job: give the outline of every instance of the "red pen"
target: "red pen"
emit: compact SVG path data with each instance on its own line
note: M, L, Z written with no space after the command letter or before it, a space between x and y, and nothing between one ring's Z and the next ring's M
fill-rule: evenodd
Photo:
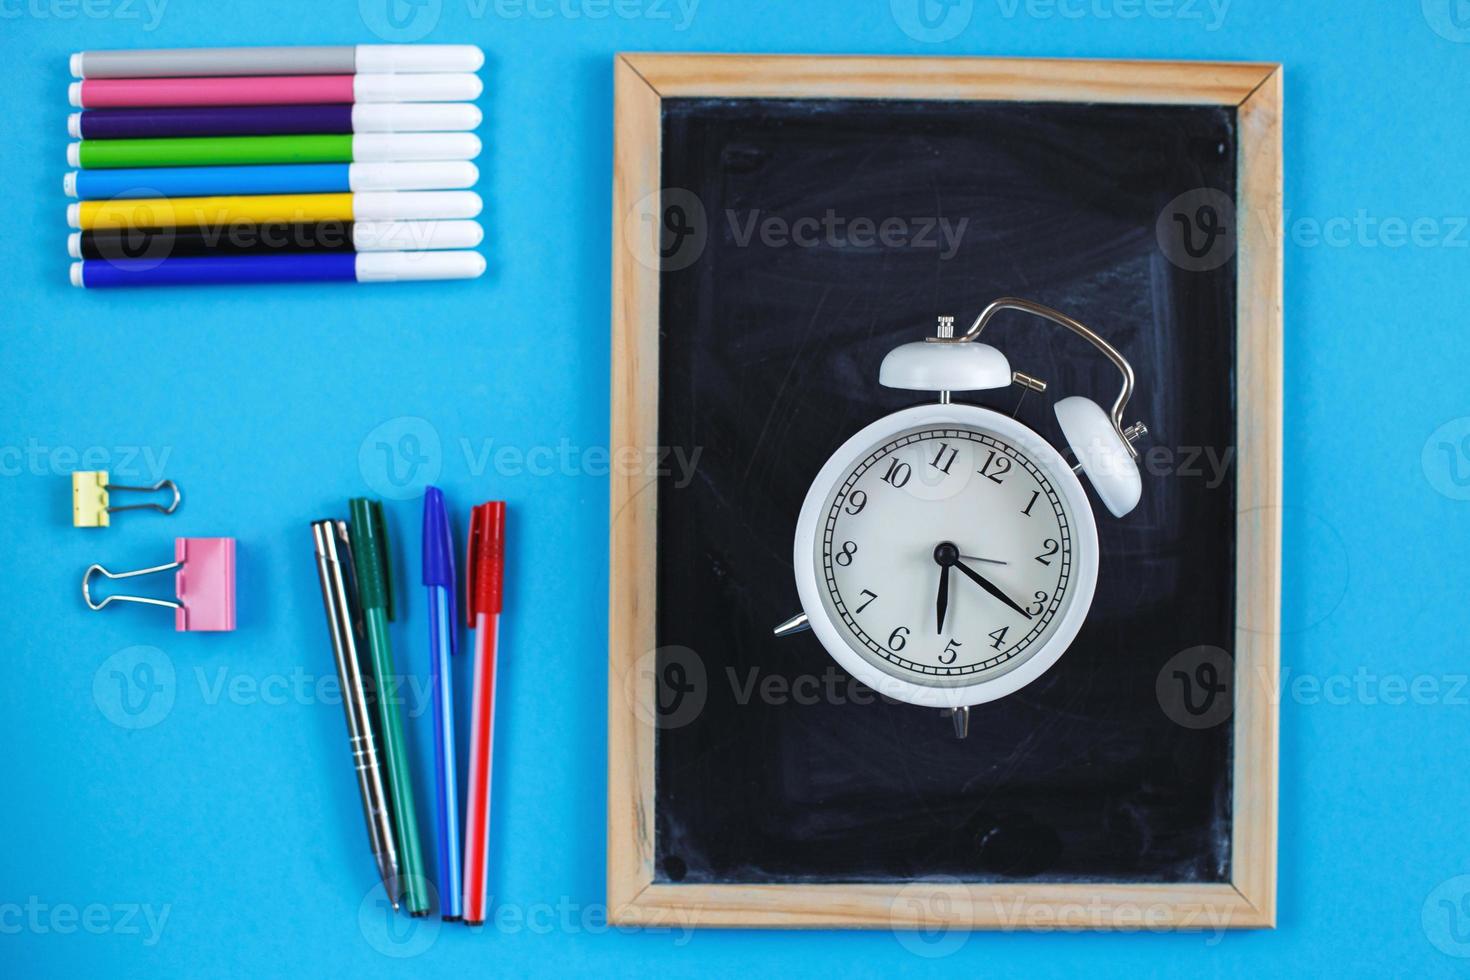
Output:
M496 666L499 617L501 612L504 559L505 502L493 501L473 507L467 556L467 619L474 632L474 668L465 828L463 875L463 913L466 924L483 924L486 915L490 793L492 770Z

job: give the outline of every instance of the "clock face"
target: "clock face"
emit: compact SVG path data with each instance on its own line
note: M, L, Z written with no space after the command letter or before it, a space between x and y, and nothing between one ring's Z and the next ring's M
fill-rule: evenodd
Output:
M1095 580L1095 528L1078 484L1058 455L1017 423L982 409L966 408L978 420L991 416L1005 424L961 424L953 417L888 431L835 457L835 479L816 518L812 542L817 596L842 643L884 675L927 688L973 687L1015 671L1050 647L1042 671L1071 640L1090 601Z

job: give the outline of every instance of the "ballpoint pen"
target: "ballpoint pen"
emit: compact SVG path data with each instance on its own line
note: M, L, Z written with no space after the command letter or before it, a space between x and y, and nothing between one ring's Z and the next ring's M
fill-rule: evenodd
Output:
M466 564L467 618L475 630L475 654L469 766L466 807L464 863L464 920L471 925L485 922L488 878L487 874L495 696L495 682L499 616L502 608L505 502L494 501L473 508Z
M312 521L316 560L326 617L342 694L342 700L371 847L387 897L397 910L399 866L389 805L375 743L375 727L368 702L357 638L358 622L353 600L351 554L345 522L338 520Z
M422 575L428 598L430 659L434 698L438 839L437 851L442 918L450 921L462 919L460 867L459 803L457 790L451 657L458 651L458 619L453 544L442 492L434 486L426 487L423 512Z
M377 699L384 755L387 762L388 789L392 804L408 913L417 918L428 914L430 907L417 826L407 748L394 689L395 672L387 624L393 618L392 585L389 570L388 542L381 504L363 497L350 500L350 537L362 611L377 684Z

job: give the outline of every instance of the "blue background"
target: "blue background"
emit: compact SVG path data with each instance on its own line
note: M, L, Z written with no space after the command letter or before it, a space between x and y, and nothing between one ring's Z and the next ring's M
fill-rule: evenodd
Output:
M1470 70L1470 14L1445 0L1318 3L1235 0L1225 8L1158 1L1130 20L1128 0L1035 4L959 0L929 33L906 0L811 0L780 4L701 0L688 23L670 0L626 7L638 17L535 17L521 5L433 0L392 27L383 2L168 0L158 21L138 0L0 0L5 109L0 119L0 207L8 215L1 299L0 508L1 765L0 960L10 975L387 974L445 975L647 971L651 975L885 975L934 969L1034 976L1234 975L1237 971L1449 975L1469 967L1466 737L1467 523L1467 259L1464 94ZM1235 934L991 934L901 939L890 933L607 931L604 921L607 476L595 448L608 442L611 64L617 50L961 54L1269 60L1286 64L1286 475L1279 929ZM84 48L417 40L479 43L487 50L483 172L489 275L471 284L86 293L68 287L62 238L66 54ZM391 932L378 908L345 746L328 657L306 521L343 512L349 494L385 494L401 558L418 551L418 487L435 477L458 507L496 496L511 502L512 522L491 892L513 917L477 936L458 926ZM76 582L90 560L123 569L169 560L174 534L238 537L240 630L232 635L174 634L166 614L136 606L86 612ZM118 481L177 478L187 497L177 516L121 515L108 531L70 528L68 471L108 467ZM396 632L399 663L423 677L424 610L413 561L400 560L407 611ZM1418 243L1364 230L1369 221L1432 219ZM1403 703L1385 678L1433 678L1438 693ZM432 732L423 713L411 731L427 774ZM159 931L128 906L168 915ZM1312 233L1334 218L1345 236Z

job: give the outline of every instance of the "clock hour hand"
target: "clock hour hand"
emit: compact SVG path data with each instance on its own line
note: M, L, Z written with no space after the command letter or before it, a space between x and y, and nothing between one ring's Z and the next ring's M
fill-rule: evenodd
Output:
M1024 617L1029 620L1033 617L1022 607L1015 602L1001 590L961 561L957 557L953 563L961 572L977 584L985 591Z
M944 625L948 602L950 567L941 562L938 591L936 603L936 613L937 625L935 630L939 633L943 633Z

